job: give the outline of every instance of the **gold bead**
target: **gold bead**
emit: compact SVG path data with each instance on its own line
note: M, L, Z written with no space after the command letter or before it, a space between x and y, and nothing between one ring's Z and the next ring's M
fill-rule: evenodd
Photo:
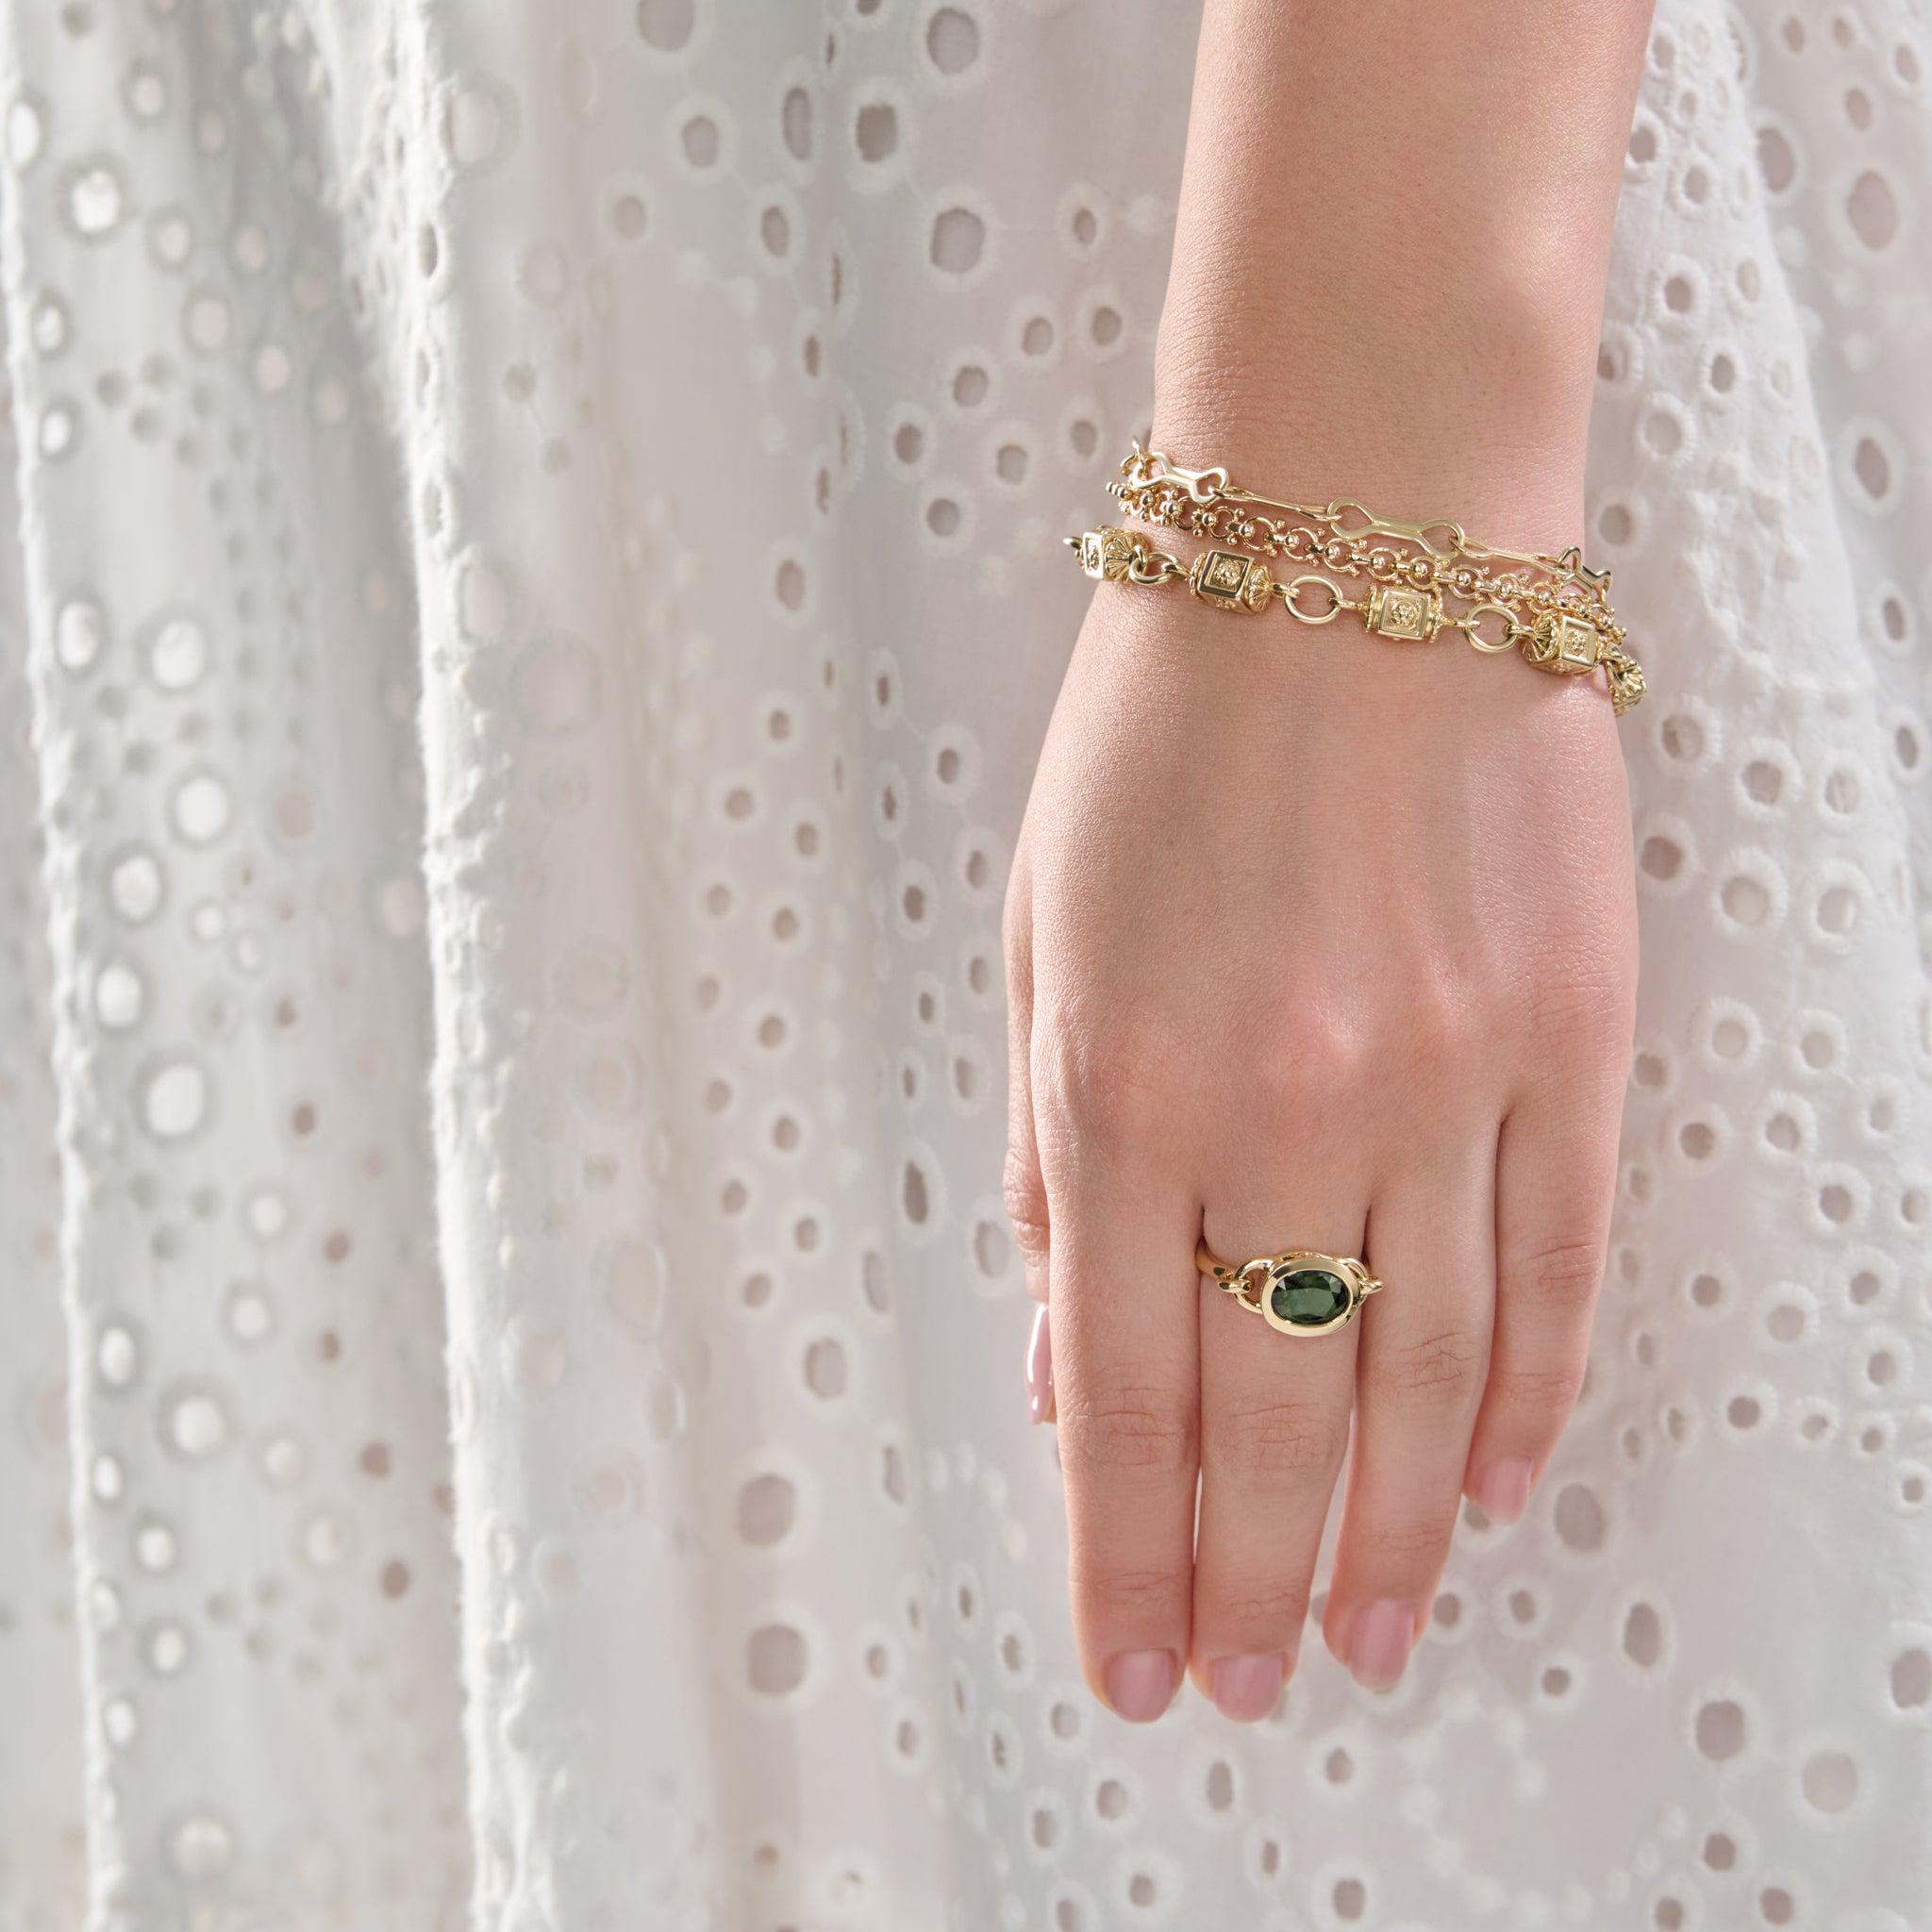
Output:
M1524 648L1525 657L1538 667L1557 675L1577 675L1595 670L1602 655L1596 627L1579 615L1558 608L1545 611L1536 619Z
M1085 532L1077 541L1082 569L1090 578L1118 582L1126 578L1140 546L1132 533L1114 525Z
M1264 607L1273 590L1273 579L1261 561L1236 551L1208 550L1197 557L1189 574L1188 587L1195 596L1223 608L1257 611Z

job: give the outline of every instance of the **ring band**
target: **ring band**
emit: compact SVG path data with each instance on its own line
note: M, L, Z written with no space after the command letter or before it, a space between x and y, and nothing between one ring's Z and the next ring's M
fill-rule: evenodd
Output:
M1259 1314L1276 1330L1302 1337L1327 1334L1351 1322L1365 1298L1384 1286L1358 1258L1305 1250L1292 1250L1258 1257L1235 1266L1215 1257L1204 1236L1197 1241L1196 1266L1252 1312Z

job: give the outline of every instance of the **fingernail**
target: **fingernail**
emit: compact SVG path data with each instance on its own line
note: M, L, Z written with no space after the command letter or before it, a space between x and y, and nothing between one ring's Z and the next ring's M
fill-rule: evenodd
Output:
M1369 1690L1380 1690L1393 1684L1401 1674L1410 1651L1415 1625L1415 1611L1409 1604L1382 1600L1357 1610L1350 1635L1350 1668L1357 1682Z
M1047 1308L1043 1305L1036 1309L1025 1359L1025 1378L1028 1391L1031 1420L1037 1424L1052 1420L1055 1413L1050 1327Z
M1532 1482L1532 1465L1526 1458L1509 1457L1492 1464L1482 1479L1477 1500L1485 1514L1494 1523L1507 1525L1520 1519L1527 1506Z
M1284 1658L1281 1653L1224 1657L1214 1663L1211 1674L1212 1699L1217 1708L1226 1717L1241 1722L1254 1722L1269 1715L1279 1696L1284 1678Z
M1131 1722L1150 1722L1159 1717L1171 1702L1179 1670L1173 1651L1152 1650L1118 1654L1108 1662L1105 1675L1108 1705L1120 1716Z

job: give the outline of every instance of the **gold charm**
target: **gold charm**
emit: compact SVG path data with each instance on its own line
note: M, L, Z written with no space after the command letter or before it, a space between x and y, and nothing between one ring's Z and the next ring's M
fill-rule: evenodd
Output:
M1114 525L1085 532L1077 541L1082 568L1087 575L1097 580L1121 581L1128 576L1139 547L1131 533Z
M1199 598L1223 608L1257 611L1264 608L1274 587L1272 575L1258 559L1236 551L1208 550L1196 558L1188 577L1189 590Z
M1645 690L1644 674L1635 661L1620 651L1606 656L1614 716L1621 717L1641 701Z
M1441 597L1433 591L1425 592L1409 586L1383 582L1374 584L1361 608L1363 624L1370 629L1395 640L1424 641L1432 639L1441 621Z
M1567 610L1544 611L1537 617L1523 648L1525 657L1538 667L1557 675L1576 675L1594 671L1600 659L1601 648L1598 631L1587 619Z

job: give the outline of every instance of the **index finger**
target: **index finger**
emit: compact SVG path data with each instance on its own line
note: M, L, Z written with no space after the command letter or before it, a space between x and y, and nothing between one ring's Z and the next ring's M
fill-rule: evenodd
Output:
M1186 1189L1131 1152L1084 1140L1077 1158L1045 1161L1055 1249L1048 1285L1058 1441L1067 1501L1073 1623L1086 1677L1097 1695L1122 1717L1143 1722L1160 1715L1177 1689L1190 1641L1199 1423L1197 1276L1192 1251L1198 1210Z

